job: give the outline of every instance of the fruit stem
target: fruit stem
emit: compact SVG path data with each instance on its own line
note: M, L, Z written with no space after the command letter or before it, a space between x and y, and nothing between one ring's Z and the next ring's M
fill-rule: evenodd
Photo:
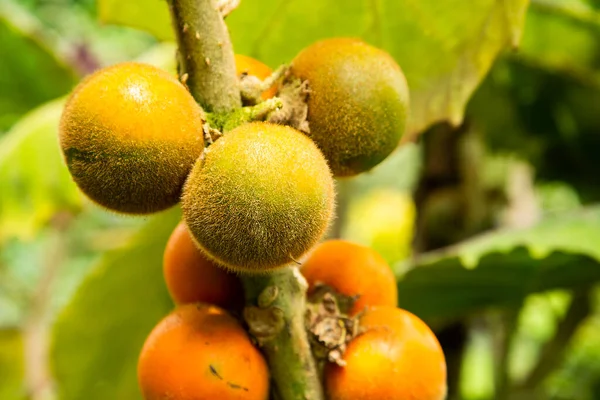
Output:
M243 277L247 303L244 315L250 331L257 339L269 361L272 378L276 384L276 390L282 400L323 400L324 396L316 366L311 350L305 327L305 319L307 283L296 267L285 267L266 275L250 275Z
M273 112L277 111L283 107L283 103L280 98L275 97L264 101L256 105L252 106L244 107L232 113L228 114L221 127L223 133L231 130L244 123L255 121L263 121Z
M234 53L226 26L216 0L169 0L169 6L178 43L180 75L186 77L185 81L194 97L205 110L209 112L226 113L231 112L241 107L241 97L236 74Z
M276 71L262 81L255 77L255 79L242 79L240 83L240 88L242 99L252 104L257 104L261 102L263 93L267 91L286 75L289 69L289 65L281 65Z

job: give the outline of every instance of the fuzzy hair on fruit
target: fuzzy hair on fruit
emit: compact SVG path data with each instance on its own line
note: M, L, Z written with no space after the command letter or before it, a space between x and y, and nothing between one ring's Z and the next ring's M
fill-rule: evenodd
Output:
M122 63L98 71L87 78L76 87L67 102L61 118L59 133L60 144L66 163L75 182L90 199L102 206L114 211L135 214L144 214L160 211L176 204L179 200L184 182L194 163L204 149L203 123L204 113L189 92L170 74L153 66L137 63Z
M207 149L205 156L196 163L184 187L182 201L184 218L199 247L218 263L227 268L240 272L263 272L292 263L308 251L324 234L333 215L334 203L334 183L325 159L314 143L301 133L289 127L260 122L243 125L227 133Z

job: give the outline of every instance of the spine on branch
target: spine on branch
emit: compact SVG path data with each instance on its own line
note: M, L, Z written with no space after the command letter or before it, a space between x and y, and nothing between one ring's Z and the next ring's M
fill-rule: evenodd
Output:
M181 76L186 75L186 82L192 94L205 111L219 113L229 113L241 107L241 97L236 76L235 59L227 28L215 0L170 0L169 4L178 44L180 71Z

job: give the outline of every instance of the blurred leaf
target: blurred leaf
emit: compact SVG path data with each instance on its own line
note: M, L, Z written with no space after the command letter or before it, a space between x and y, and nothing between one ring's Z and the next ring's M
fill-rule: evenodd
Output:
M21 333L16 329L0 329L0 399L7 400L20 400L25 398L25 389L23 385L24 369L24 365L23 342Z
M136 375L138 356L145 339L155 324L173 308L162 275L162 256L168 237L180 218L180 209L174 209L150 219L134 238L118 250L108 252L80 287L68 306L61 313L54 328L51 361L61 400L107 400L131 400L140 398Z
M597 157L600 146L600 137L597 133L600 128L600 103L596 102L600 85L600 2L593 0L533 0L529 9L520 50L515 56L496 64L488 77L473 97L469 107L469 120L483 132L488 146L495 150L508 151L528 160L535 167L537 180L564 181L574 188L583 203L600 201L600 189L596 183L600 168Z
M521 60L532 65L553 71L557 71L592 83L600 86L600 75L598 71L600 64L599 52L600 48L600 12L584 2L579 0L533 0L532 5L528 13L520 50L516 55Z
M9 237L17 236L23 239L31 239L39 228L41 227L60 210L79 208L81 197L62 158L58 144L58 126L64 100L56 100L33 111L21 120L13 129L0 139L0 180L2 187L0 194L0 242Z
M65 94L71 89L77 78L75 72L60 59L58 45L49 39L39 22L9 1L3 1L0 5L0 58L0 114L0 132L7 129L24 113L36 106Z
M535 167L537 180L562 181L575 188L583 203L600 201L600 187L596 182L600 172L600 165L597 161L597 155L600 150L600 118L600 102L596 101L599 88L568 76L527 65L515 60L496 64L489 76L473 97L468 108L469 121L484 134L487 146L496 151L515 153L521 158L525 159Z
M171 73L175 76L177 76L177 68L175 54L176 56L176 45L171 42L165 42L154 46L150 49L138 57L136 61L150 64L167 71Z
M351 188L351 193L364 193L376 189L386 189L404 191L411 191L415 189L418 182L421 169L422 155L422 150L420 145L415 143L408 143L399 147L377 166L366 172L353 177L345 181ZM397 171L402 171L401 175Z
M554 372L544 384L547 393L552 394L548 398L560 399L595 400L599 399L600 367L600 325L600 315L597 313L582 324L573 338L565 355L565 360L561 367Z
M510 376L514 382L522 382L531 371L539 357L541 348L544 343L550 340L555 336L558 324L563 319L571 300L570 292L560 291L550 291L545 293L535 294L527 297L519 316L519 321L514 335L509 357Z
M352 196L342 235L342 237L369 247L376 251L390 264L406 259L410 255L416 214L415 206L410 193L388 189L375 189L361 196Z
M600 205L564 215L549 217L530 229L493 232L465 242L448 249L419 257L411 263L397 265L399 270L407 267L411 268L398 280L399 305L412 311L420 316L431 320L456 318L491 307L505 307L518 306L528 294L554 289L569 288L588 285L600 279Z
M518 44L528 0L478 0L466 2L461 0L437 1L386 0L374 1L350 0L342 2L331 0L317 0L298 2L279 0L244 0L238 9L227 18L236 52L256 57L274 66L291 61L300 50L318 39L339 36L360 37L373 44L386 50L399 62L407 77L411 91L411 119L409 131L413 133L419 132L435 122L447 119L457 124L461 121L466 102L489 69L497 54L507 46ZM148 29L161 38L171 38L166 4L162 0L134 1L100 0L100 8L103 22L120 23Z
M489 333L482 330L472 329L469 334L469 338L464 353L464 359L461 365L461 379L460 383L461 391L461 398L465 400L470 400L489 399L493 398L494 388L493 373L494 375L494 364L493 341Z
M562 182L548 182L536 185L536 195L539 200L541 209L545 211L554 212L563 212L581 207L581 203L579 197L574 189L570 186Z
M164 40L174 39L174 34L170 22L170 18L167 1L163 0L129 0L125 1L119 0L98 0L98 7L99 18L101 22L117 24L129 26L147 31L159 39Z

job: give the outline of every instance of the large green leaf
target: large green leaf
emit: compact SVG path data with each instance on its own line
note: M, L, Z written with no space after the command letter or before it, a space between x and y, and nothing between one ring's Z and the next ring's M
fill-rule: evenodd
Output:
M468 241L449 249L422 256L407 264L398 264L398 272L409 270L400 276L398 284L400 306L413 311L422 317L432 320L441 320L459 317L491 307L505 307L518 306L528 294L552 289L581 287L600 280L600 205L565 215L550 217L530 229L494 232Z
M81 196L71 178L60 152L58 142L58 125L64 101L56 100L33 111L12 128L13 129L0 139L0 181L2 185L0 192L0 242L8 237L16 236L26 240L32 238L39 228L49 220L57 212L61 210L79 208L81 200Z
M0 79L0 132L7 129L23 114L32 108L67 93L73 85L76 79L76 75L70 66L66 65L58 54L59 45L50 39L39 22L9 1L1 1L0 6Z
M237 52L257 57L273 66L291 61L302 48L321 38L340 36L360 37L390 52L403 68L409 82L412 100L410 131L415 133L440 120L448 120L459 124L469 97L487 72L498 53L508 45L518 44L528 0L427 0L423 1L405 0L381 0L377 1L349 0L345 1L325 0L289 1L283 0L245 0L227 20ZM141 16L136 7L146 7L148 2L140 0L130 1L100 0L100 8L105 22L123 23L144 28L152 25L152 32L168 30L169 26L165 2L163 12L152 12ZM158 0L151 0L151 10Z
M180 210L174 209L154 217L127 243L122 248L107 253L80 287L68 307L63 310L54 326L51 360L60 398L66 400L131 400L141 398L137 386L136 369L138 356L145 339L155 324L170 311L172 305L162 277L162 256L168 237L180 218Z

